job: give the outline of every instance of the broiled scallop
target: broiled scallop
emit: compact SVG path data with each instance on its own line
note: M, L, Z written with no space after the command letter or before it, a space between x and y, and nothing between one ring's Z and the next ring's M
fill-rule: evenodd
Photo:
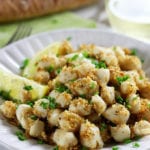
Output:
M82 98L77 98L79 99L74 99L69 106L69 111L76 113L81 116L85 116L90 114L91 112L91 108L92 108L91 104L89 104L88 100L86 100Z
M40 99L36 101L33 107L33 113L37 116L41 118L46 118L47 116L49 105L49 100L47 99Z
M111 104L115 103L115 91L114 87L107 86L103 86L101 90L101 96L108 105Z
M133 130L134 134L138 136L142 136L150 134L150 122L149 122L145 120L141 120L141 121L135 123L134 127L133 125Z
M60 114L59 121L59 125L61 129L68 131L74 132L78 130L79 130L80 126L82 122L82 118L78 115L72 112L66 110Z
M114 127L109 128L111 129L111 134L115 141L120 142L122 142L127 139L130 139L130 136L131 132L129 126L125 124L121 124Z
M70 89L72 94L79 96L84 95L88 98L89 98L93 95L98 91L98 86L97 82L92 80L92 79L88 77L86 78L82 78L78 79L73 82L71 82L68 84L67 85L69 89Z
M3 105L0 105L0 110L5 117L9 119L14 119L16 116L16 104L11 101L6 101L1 104Z
M50 126L58 126L59 124L59 117L62 111L61 109L52 109L48 111L47 119Z
M96 74L98 78L98 83L102 86L103 85L107 85L110 79L110 73L109 69L107 69L101 68L96 70Z
M120 104L116 103L117 104L114 104L107 109L103 114L104 117L110 121L116 124L123 124L127 122L129 118L130 114L130 112L125 108L126 107Z
M107 106L103 99L98 95L94 95L96 96L92 96L91 104L93 105L93 109L99 114L97 115L100 115L105 111Z
M80 133L80 140L82 145L88 148L95 149L104 147L103 146L103 142L101 138L100 131L98 127L88 121L85 121L87 122L81 124Z
M65 149L66 148L70 148L76 145L77 145L78 141L73 132L69 132L62 129L56 129L56 131L54 133L52 138L55 143L59 146Z
M34 120L31 119L31 115L33 115L33 108L30 106L26 104L20 104L17 109L16 112L16 116L18 121L24 129L29 130L30 128L30 127L34 121Z
M39 137L43 134L41 133L44 132L44 122L39 120L36 120L31 126L30 128L29 135L35 137Z
M136 94L132 94L128 96L127 99L130 106L129 109L131 113L136 114L140 112L141 110L141 101L140 97Z

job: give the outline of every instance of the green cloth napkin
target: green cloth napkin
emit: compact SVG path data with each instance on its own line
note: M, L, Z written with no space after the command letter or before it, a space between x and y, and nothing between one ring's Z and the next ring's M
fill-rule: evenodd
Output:
M94 28L96 27L96 23L93 21L86 19L84 19L79 16L74 14L75 13L67 12L63 12L65 13L54 14L56 15L51 15L43 17L41 17L34 19L23 21L6 24L1 24L0 27L0 47L2 47L6 44L13 34L20 23L24 23L27 27L28 26L32 27L32 33L30 34L34 34L40 32L57 29L70 28L79 28L83 27L88 28Z

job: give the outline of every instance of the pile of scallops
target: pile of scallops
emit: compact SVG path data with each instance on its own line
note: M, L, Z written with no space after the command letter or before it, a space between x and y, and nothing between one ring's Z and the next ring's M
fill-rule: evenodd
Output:
M23 96L23 102L18 104L10 99L6 99L0 106L0 110L3 116L7 118L9 121L18 126L19 125L23 128L25 136L31 138L39 139L51 145L57 146L58 149L67 150L77 150L82 148L91 149L101 149L109 143L116 142L123 142L128 139L133 139L138 136L144 136L150 134L150 82L142 68L142 63L140 58L136 55L135 50L131 50L117 46L113 46L108 48L101 47L94 45L82 45L76 50L74 50L69 42L66 41L61 44L59 51L59 55L51 54L47 55L43 55L41 59L36 64L37 68L36 72L33 76L33 80L44 85L48 85L49 91L45 97L30 102L30 90L24 89Z

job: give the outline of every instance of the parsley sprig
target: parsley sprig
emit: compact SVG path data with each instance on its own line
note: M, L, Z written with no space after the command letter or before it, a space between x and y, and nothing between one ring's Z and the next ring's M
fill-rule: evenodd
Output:
M96 68L105 68L103 69L107 68L105 61L101 60L103 61L100 61L100 62L94 59L93 58L91 62L93 63L91 64L94 64Z
M28 90L26 91L30 91L34 88L30 85L26 85L26 87L25 85L23 89Z
M125 81L129 79L130 77L126 75L125 76L119 77L116 78L117 82L120 84Z
M20 141L22 141L26 140L26 138L23 132L22 131L18 131L15 133Z
M22 65L20 67L21 70L25 69L25 68L29 63L30 61L27 57L22 63Z
M7 100L11 99L10 92L11 91L7 91L9 92L1 90L0 93L0 97L5 100Z
M65 91L68 92L69 92L69 91L68 87L62 84L56 84L55 90L60 93L65 92Z

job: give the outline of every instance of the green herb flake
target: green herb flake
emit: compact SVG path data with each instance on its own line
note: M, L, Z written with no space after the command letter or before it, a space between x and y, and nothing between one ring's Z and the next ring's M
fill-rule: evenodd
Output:
M44 109L48 109L49 105L49 103L43 101L43 102L40 103L40 106Z
M130 77L126 75L125 76L119 77L116 78L117 82L120 84L125 81L129 79Z
M92 89L94 89L96 86L95 82L91 82L90 87Z
M92 60L92 64L94 64L96 68L102 68L106 69L107 67L104 61L102 61L98 62L97 60L93 59Z
M60 93L65 92L65 91L68 92L69 92L69 91L68 87L62 84L56 84L55 90Z
M50 73L54 71L54 67L55 66L51 65L50 66L45 68L45 70L49 72Z
M30 118L33 120L37 120L39 118L35 115L31 115Z
M114 147L113 145L112 150L119 150L119 147L115 146Z
M53 150L59 150L59 147L57 145L54 149L53 147Z
M88 148L84 146L83 147L82 145L81 150L88 150Z
M137 100L138 96L136 96L132 98L133 101Z
M86 98L86 95L84 94L80 94L81 99L82 98Z
M100 127L100 131L102 131L103 132L106 128L107 130L107 125L105 123L101 123Z
M66 38L67 41L71 41L72 40L72 36L71 38L70 36Z
M148 105L148 109L150 109L150 102Z
M88 58L89 58L89 53L87 51L83 51L82 53L83 57Z
M26 85L26 87L25 85L23 89L28 90L26 91L31 91L33 89L32 86L28 85Z
M113 51L116 51L117 49L116 45L115 47L114 45L112 48Z
M129 54L136 56L137 56L137 49L133 48L132 50L131 48L131 53Z
M77 59L79 56L80 55L76 54L70 58L68 58L68 62L71 62L77 60Z
M26 138L23 132L22 131L18 131L15 133L20 141L22 141L26 140Z
M125 100L120 96L117 96L116 99L117 102L121 104L124 104Z
M141 63L144 63L144 59L141 58L140 61L141 59Z
M26 68L29 63L30 61L27 57L22 63L21 67L20 68L21 70L25 69L25 66Z
M0 93L0 97L5 100L10 100L11 99L10 92L11 91L7 91L9 92L1 90Z
M36 143L40 144L44 144L44 141L40 139L36 141L38 142Z
M49 104L49 108L54 109L58 106L57 105L55 98L53 98L49 96L48 95Z
M139 78L139 80L143 80L144 79L141 75Z
M33 101L27 101L26 104L32 107L33 107L34 103Z
M125 139L124 142L126 144L128 144L132 142L132 140L130 139Z
M58 73L59 75L62 70L62 68L57 68L56 71L57 76L58 75Z
M133 143L132 147L135 148L139 148L140 146L140 144L136 142L134 143Z

